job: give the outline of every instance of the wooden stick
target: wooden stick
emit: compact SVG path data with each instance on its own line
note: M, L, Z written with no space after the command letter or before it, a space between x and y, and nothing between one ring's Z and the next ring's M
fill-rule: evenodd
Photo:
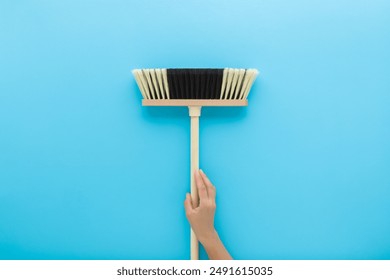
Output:
M190 144L191 158L190 170L191 194L192 202L194 207L198 207L199 202L199 198L197 188L195 184L194 176L195 170L199 169L199 118L201 114L201 106L189 106L189 114L191 121L191 140ZM191 229L190 247L191 251L191 260L199 260L199 243L195 234L193 230Z

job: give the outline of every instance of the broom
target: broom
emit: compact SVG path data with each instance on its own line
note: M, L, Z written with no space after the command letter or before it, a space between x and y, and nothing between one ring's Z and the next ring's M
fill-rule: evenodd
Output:
M258 73L257 69L238 69L227 68L223 69L136 69L132 71L143 97L142 106L188 106L191 123L191 142L190 146L191 154L191 196L194 207L198 207L199 199L193 175L195 170L199 169L199 118L201 114L201 108L204 106L248 106L247 97L251 87ZM199 252L198 241L192 229L191 230L191 259L195 260L199 259Z

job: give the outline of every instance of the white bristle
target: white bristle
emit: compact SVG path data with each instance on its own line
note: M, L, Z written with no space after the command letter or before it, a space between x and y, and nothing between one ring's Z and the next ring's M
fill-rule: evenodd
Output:
M244 99L246 99L248 95L252 85L258 73L259 72L255 69L249 69L248 72L250 72L250 79L245 90L244 97Z
M167 99L170 99L169 86L168 87L167 73L167 69L162 69L162 75L164 88L166 95Z
M146 79L144 76L144 74L142 70L138 70L138 76L143 88L145 96L146 96L146 99L150 99L150 95L149 90Z
M152 100L153 99L157 99L156 96L153 83L152 82L150 73L151 69L146 69L144 70L143 71L145 76L148 84L151 95Z
M144 98L146 99L147 98L146 95L145 90L142 83L140 79L140 70L136 69L132 71L133 75L134 75L138 86L140 90L143 97Z
M226 78L226 82L225 93L224 99L230 99L230 92L232 80L234 73L233 69L229 68L228 70L227 68L226 74L227 74Z
M243 69L239 69L238 72L239 72L234 94L233 99L238 99L238 95L242 86L243 76L244 78L245 70Z
M225 68L223 74L221 89L220 99L246 99L249 93L249 91L258 73L257 69L239 69Z
M165 96L164 89L162 84L161 69L156 69L155 71L157 78L159 88L161 96L162 99L166 99Z
M239 69L234 69L234 75L231 87L230 94L230 98L228 99L234 99L234 95L236 88L239 75Z
M141 80L142 84L143 83L145 91L147 98L150 98L150 92L147 80L145 74L144 76L144 71L141 70L140 74Z
M157 80L155 75L155 71L154 69L150 69L149 72L149 74L151 78L153 90L154 90L156 98L159 99L160 99L159 88L158 90Z
M132 71L132 72L140 89L142 95L144 99L169 99L169 89L167 77L167 69L136 69Z
M220 99L224 99L225 88L226 86L227 72L226 74L227 70L226 67L223 72L223 76L221 88Z
M239 99L244 99L245 90L248 83L250 79L250 76L248 70L246 70L245 73L243 80L242 86L239 94Z
M236 69L230 69L231 77L231 83L229 87L229 92L228 99L232 99L235 85L236 79L237 81L237 76Z

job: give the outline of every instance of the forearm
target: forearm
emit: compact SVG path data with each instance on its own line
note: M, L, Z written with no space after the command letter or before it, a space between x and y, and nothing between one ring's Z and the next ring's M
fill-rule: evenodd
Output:
M210 260L232 260L231 256L226 249L221 240L217 232L215 231L212 235L208 237L203 239L200 241L205 249L208 256Z

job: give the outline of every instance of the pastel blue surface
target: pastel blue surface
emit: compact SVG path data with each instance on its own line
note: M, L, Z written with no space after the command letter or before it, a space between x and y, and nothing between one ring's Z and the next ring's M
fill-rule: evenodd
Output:
M251 92L247 108L204 108L201 120L201 165L218 189L216 227L230 252L236 259L390 259L390 2L385 0L360 1L344 0L318 1L301 0L295 1L222 0L214 1L4 1L0 1L0 259L187 259L189 255L189 227L184 214L183 201L189 188L189 120L186 108L141 108L141 95L130 72L133 68L186 67L239 67L260 69L260 74ZM208 258L202 250L201 258Z

